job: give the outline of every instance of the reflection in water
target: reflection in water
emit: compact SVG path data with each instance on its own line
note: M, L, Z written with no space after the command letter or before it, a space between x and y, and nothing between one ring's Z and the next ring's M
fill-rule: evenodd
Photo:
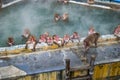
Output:
M0 46L6 46L6 41L9 36L13 36L17 45L18 44L25 43L21 41L21 36L25 28L29 28L32 34L34 34L38 38L40 34L45 33L43 32L48 32L52 35L56 33L62 37L63 37L64 34L70 34L70 35L75 31L76 31L82 36L86 36L89 28L91 25L94 26L96 31L100 32L102 34L109 34L113 32L114 27L116 27L119 23L120 25L120 12L108 10L106 10L95 8L86 7L74 4L64 5L54 3L53 4L51 0L47 0L47 2L42 3L41 1L33 2L35 3L24 4L16 6L11 6L7 8L1 10L0 15L0 37ZM68 13L69 15L69 21L68 23L61 21L60 21L56 23L54 21L54 15L55 13L59 13L61 15L64 13Z

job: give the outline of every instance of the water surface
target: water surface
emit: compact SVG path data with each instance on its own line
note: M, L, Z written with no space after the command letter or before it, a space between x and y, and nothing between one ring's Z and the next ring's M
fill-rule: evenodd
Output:
M6 43L6 41L9 36L13 36L16 44L23 44L21 36L25 28L29 28L32 34L39 38L39 35L45 32L49 32L51 35L56 34L60 35L60 37L63 37L64 34L70 34L70 35L75 31L77 31L81 36L82 37L87 35L88 29L91 25L94 26L96 31L101 33L102 34L109 34L113 33L113 29L119 24L120 24L120 12L118 11L107 10L103 9L87 7L75 4L64 5L62 4L57 4L54 2L50 0L46 0L46 3L45 1L31 2L33 3L18 4L11 6L1 10L0 13L0 38L0 46L7 46ZM59 13L61 15L64 13L68 13L69 15L69 21L68 23L61 21L55 23L53 19L55 13Z

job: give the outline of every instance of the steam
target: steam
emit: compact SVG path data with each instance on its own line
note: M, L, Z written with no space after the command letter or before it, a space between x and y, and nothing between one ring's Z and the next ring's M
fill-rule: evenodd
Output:
M0 35L1 33L0 38L1 36L0 46L6 46L6 42L5 42L9 36L13 36L15 38L15 42L18 44L22 44L21 40L21 36L23 33L24 29L28 28L29 30L30 28L31 33L37 37L38 38L40 34L44 33L45 32L49 32L51 35L56 34L60 35L62 38L64 34L70 34L70 35L75 31L77 31L81 36L82 37L87 35L88 30L91 25L94 26L94 27L96 31L101 33L102 34L109 34L113 32L114 27L116 27L119 23L120 25L120 12L118 12L107 10L92 8L90 8L78 5L72 4L66 5L60 4L56 4L56 1L54 0L31 0L31 2L29 3L22 4L17 6L13 6L3 9L0 13ZM61 16L65 13L68 13L69 15L69 22L67 23L62 21L62 20L56 23L54 22L53 18L55 13L59 13Z

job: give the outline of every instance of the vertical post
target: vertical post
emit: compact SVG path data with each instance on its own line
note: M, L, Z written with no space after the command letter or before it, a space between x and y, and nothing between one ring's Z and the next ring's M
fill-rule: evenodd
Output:
M90 66L92 66L93 68L95 60L96 56L95 55L91 55Z
M91 75L90 73L93 72L94 64L96 56L97 55L91 55L90 63L90 67L91 67L88 72L89 72L88 75L90 75L90 79L87 80L92 80Z
M57 80L63 80L63 71L61 69L58 74L59 74L57 78L59 79Z
M70 77L70 59L65 59L66 65L65 69L65 73L66 75L65 76L66 80L71 80Z

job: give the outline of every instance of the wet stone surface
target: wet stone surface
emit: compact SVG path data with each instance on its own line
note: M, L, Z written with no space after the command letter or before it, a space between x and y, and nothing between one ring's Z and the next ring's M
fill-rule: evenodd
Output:
M41 52L43 53L35 52L34 54L26 55L22 55L14 57L7 59L1 60L0 63L1 64L0 67L4 67L7 66L12 65L20 69L21 70L25 71L27 74L31 74L36 73L45 72L49 71L60 70L65 68L65 61L63 60L67 59L70 59L71 61L71 65L72 67L79 66L82 64L79 58L79 57L76 56L72 51L68 50L57 50L59 51L51 52Z
M120 44L115 45L109 46L99 47L97 50L98 55L97 53L96 63L97 61L101 61L104 60L102 61L106 60L119 59L120 59Z
M90 62L91 56L91 55L95 55L96 56L95 63L102 61L104 62L105 61L110 61L116 59L120 59L120 44L113 44L115 45L104 46L100 46L96 48L90 48L88 52L84 53L86 52L84 52L84 49L80 48L82 47L78 47L77 49L71 49L74 53L78 55L80 58L84 56L85 53L86 54L86 56L88 60L88 62Z
M65 69L65 59L70 59L71 63L71 67L75 67L84 65L84 63L83 63L81 58L84 57L84 52L85 54L83 47L79 47L81 46L77 47L76 47L64 49L57 50L53 51L55 50L49 51L37 52L26 54L21 54L17 56L7 58L3 59L0 59L0 67L4 67L12 65L18 68L23 71L24 71L28 74L32 74L37 73L46 72L50 71L59 70ZM105 46L101 46L97 48L90 48L88 52L87 51L86 56L89 64L90 62L91 56L94 55L96 56L95 63L97 63L101 61L106 61L106 60L108 61L116 59L120 59L120 44L115 44L113 45Z

